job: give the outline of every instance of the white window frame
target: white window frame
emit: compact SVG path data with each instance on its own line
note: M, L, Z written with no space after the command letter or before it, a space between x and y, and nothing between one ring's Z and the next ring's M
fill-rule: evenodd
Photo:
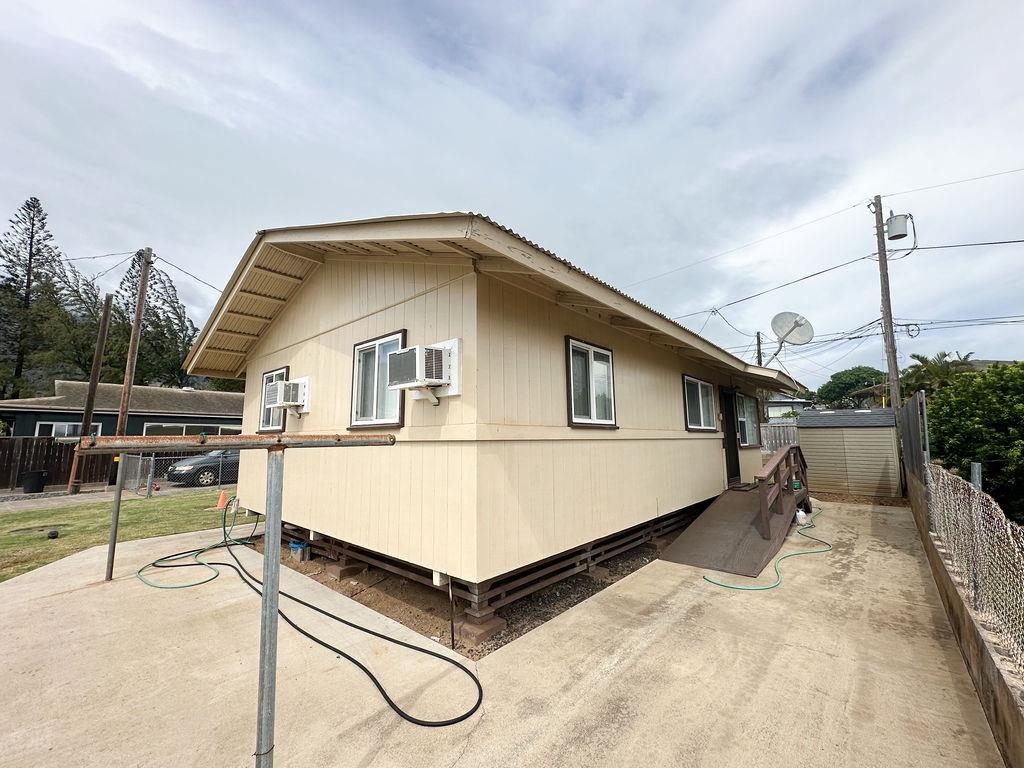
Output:
M567 366L569 405L569 415L570 425L579 426L591 426L612 427L616 426L615 385L614 376L614 359L613 352L609 349L590 344L567 336ZM589 388L590 395L589 412L593 417L587 418L577 416L575 406L575 388L573 384L572 353L574 348L587 352L588 356ZM609 390L611 409L611 419L595 419L592 415L597 413L596 390L594 379L594 352L608 356L609 376Z
M289 368L285 366L263 373L261 379L261 388L259 422L258 432L283 432L285 427L285 413L283 408L267 409L266 404L266 392L268 383L287 380ZM269 422L266 417L269 410L270 415Z
M401 330L359 343L353 346L351 404L350 423L352 427L377 426L402 426L403 420L404 398L404 391L398 390L397 412L393 417L377 418L361 418L357 416L360 399L359 356L362 351L373 348L375 352L373 396L372 413L377 414L377 398L380 388L377 378L380 371L380 347L391 342L397 342L399 350L404 349L406 345L406 330Z
M64 438L69 437L66 432L66 427L71 426L80 427L81 421L74 422L60 421L37 421L35 427L35 436L39 436L39 429L41 425L47 424L51 425L51 436L55 438ZM89 431L85 434L92 434L92 430L95 429L95 434L99 437L102 433L102 423L91 423ZM56 434L57 426L65 428L65 434L61 435ZM71 437L78 437L81 435L72 435Z
M717 418L717 410L714 385L708 382L684 374L684 418L687 430L694 431L718 432ZM689 404L689 397L686 387L691 381L698 386L698 411L701 417L701 424L694 424L690 423ZM707 395L711 403L711 412L712 424L703 424L705 395L705 387L707 391Z
M759 427L760 415L760 411L757 398L743 393L737 392L736 397L737 405L736 409L737 417L737 435L740 447L760 447L760 432ZM750 400L754 402L756 418L753 427L754 442L749 442L750 430L745 413L744 400ZM748 438L745 443L743 434L746 430ZM743 422L745 429L740 429L740 422Z

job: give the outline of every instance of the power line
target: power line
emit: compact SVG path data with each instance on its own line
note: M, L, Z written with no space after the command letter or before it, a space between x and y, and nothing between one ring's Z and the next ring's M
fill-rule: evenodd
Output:
M825 215L802 223L785 230L762 237L744 244L697 260L652 276L622 286L623 289L627 289L713 260L739 251L825 220L859 207L865 201L859 201L851 205Z
M911 189L896 192L886 193L881 197L893 197L923 191L941 188L995 177L1024 172L1024 167L994 173L952 181Z
M741 335L756 339L756 334L749 333L741 330L728 320L720 311L716 309L712 313L712 315L716 315L728 326L733 330Z
M1003 245L1024 243L1024 239L1012 239L1010 240L993 241L927 246L919 246L908 249L889 249L891 253L906 252L914 250L928 250L949 249L973 247Z
M709 309L685 314L673 317L673 321L706 313L713 313L721 309L729 307L786 287L796 284L803 281L870 258L870 256L862 256L818 271L756 293Z
M868 199L866 198L843 208L774 233L717 253L622 286L626 289L679 272L745 249L823 221L859 207ZM1024 172L1024 167L1013 169L895 192L887 193L882 197L892 197L992 178L1017 173ZM986 245L1005 244L1023 241L1008 241L1004 243L983 243L977 245ZM968 247L966 246L947 246L949 247Z
M158 261L162 261L180 272L213 290L218 293L222 293L222 289L220 289L208 282L175 264L163 257L158 257Z
M871 321L851 329L842 331L816 334L815 338L811 341L799 346L803 348L834 343L843 341L849 338L861 338L861 336L852 336L852 334L858 334L879 323L880 318L876 318ZM741 343L733 346L723 347L726 351L734 351L745 347ZM762 336L770 339L772 334L762 330Z
M91 256L69 258L65 257L65 261L71 262L89 260L94 260L108 257L130 255L134 255L137 251L126 251L124 252L114 252Z
M1007 320L1024 318L1024 314L1017 315L995 316L989 317L960 319L940 320L911 319L907 318L895 318L901 324L928 324L953 323L983 321L990 321Z
M138 253L133 251L130 255L108 268L100 272L92 277L92 280L97 280L117 268L131 259Z

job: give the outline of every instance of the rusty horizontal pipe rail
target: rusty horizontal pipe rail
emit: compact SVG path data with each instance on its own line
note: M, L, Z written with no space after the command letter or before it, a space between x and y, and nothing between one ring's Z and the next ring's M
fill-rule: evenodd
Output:
M169 452L192 449L233 449L237 450L295 448L316 448L370 446L390 446L396 442L394 434L324 435L300 434L263 434L249 435L232 435L208 436L203 435L147 437L143 436L114 436L108 437L82 436L75 449L81 454L115 454L139 451L150 453Z

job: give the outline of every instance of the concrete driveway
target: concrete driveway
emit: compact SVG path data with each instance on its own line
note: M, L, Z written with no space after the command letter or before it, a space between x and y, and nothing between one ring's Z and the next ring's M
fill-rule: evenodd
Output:
M276 764L283 766L731 766L1003 766L946 620L907 509L827 504L816 532L836 544L833 554L787 560L783 587L769 592L739 593L707 584L698 569L656 561L475 664L485 689L485 705L475 717L454 727L432 730L407 724L389 711L363 673L284 626L280 630ZM170 591L148 588L131 576L135 568L156 556L206 543L217 534L207 532L121 544L115 582L102 584L104 550L95 548L0 584L2 669L0 764L11 766L251 766L254 741L258 599L229 573L197 589ZM474 700L470 681L440 662L394 648L296 609L293 616L367 662L414 715L451 716ZM438 649L411 631L286 568L281 587L360 622ZM261 568L258 554L243 552L252 570ZM783 551L806 545L798 536Z

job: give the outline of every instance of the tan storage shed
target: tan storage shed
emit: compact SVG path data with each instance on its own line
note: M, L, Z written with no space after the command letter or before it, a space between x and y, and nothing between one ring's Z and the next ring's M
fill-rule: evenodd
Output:
M894 414L891 408L868 410L802 411L797 423L800 446L808 464L808 482L812 493L816 492L863 496L898 497L902 494L898 456L898 441Z

